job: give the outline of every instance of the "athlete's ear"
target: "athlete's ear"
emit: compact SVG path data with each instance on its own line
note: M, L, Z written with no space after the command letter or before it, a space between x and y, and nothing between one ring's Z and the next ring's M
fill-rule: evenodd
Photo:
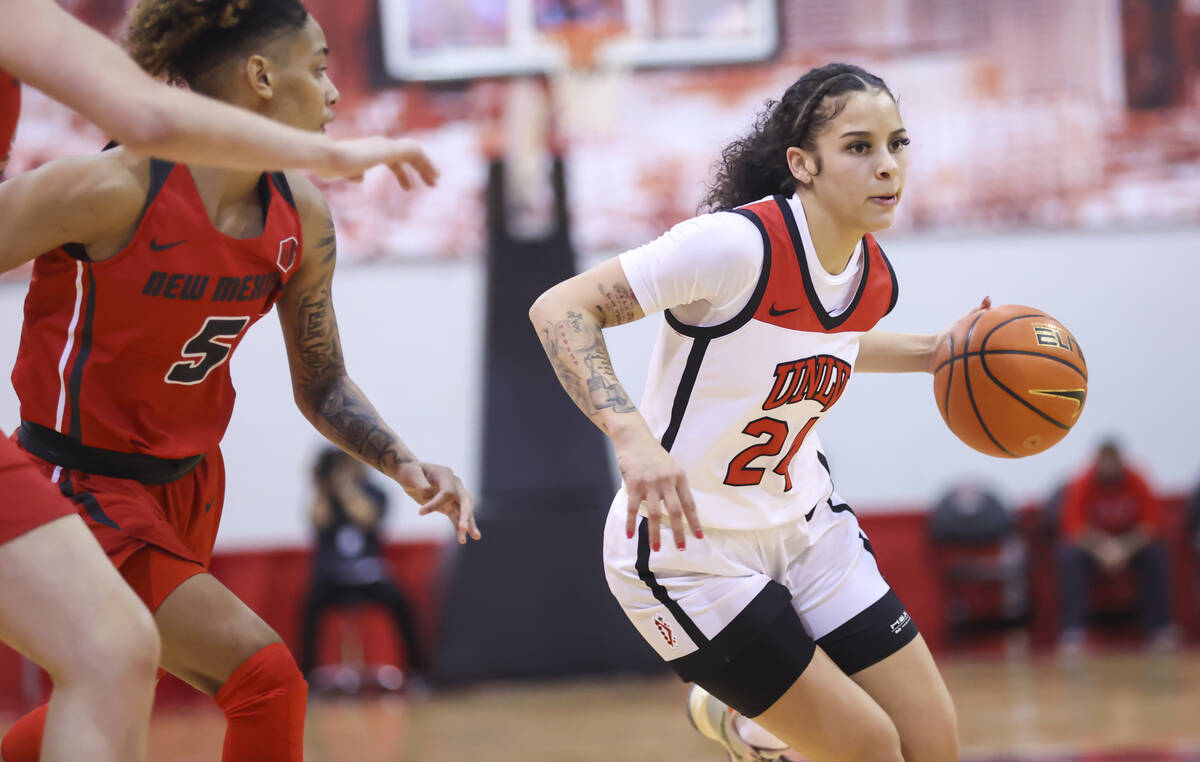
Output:
M786 156L791 174L800 182L804 184L810 184L817 172L817 163L814 157L807 151L794 146L787 149Z
M273 97L273 78L268 60L263 56L255 54L248 58L245 71L248 83L253 91L263 99L268 100Z

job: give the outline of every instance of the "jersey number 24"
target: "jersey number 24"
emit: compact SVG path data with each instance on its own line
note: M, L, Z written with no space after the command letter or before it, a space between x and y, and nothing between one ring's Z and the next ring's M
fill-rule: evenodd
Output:
M750 422L742 432L756 438L767 436L766 441L752 445L739 453L730 461L723 483L732 486L751 486L760 484L764 476L764 468L749 465L760 457L775 457L781 452L789 434L789 427L786 421L765 416ZM772 471L784 478L784 492L790 491L793 485L789 471L789 465L809 432L820 418L815 417L808 420L796 434L784 457L780 459Z

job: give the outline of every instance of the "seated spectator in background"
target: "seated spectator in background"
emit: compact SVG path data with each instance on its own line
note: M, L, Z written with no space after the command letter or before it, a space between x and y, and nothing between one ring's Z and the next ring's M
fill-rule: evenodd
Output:
M1111 576L1131 566L1136 574L1141 618L1152 647L1158 649L1169 649L1178 645L1178 633L1171 621L1167 550L1163 539L1164 519L1162 507L1142 476L1125 463L1116 443L1110 440L1101 445L1093 466L1068 484L1063 501L1061 519L1060 575L1062 615L1061 647L1066 651L1078 651L1083 647L1091 580L1096 570Z
M356 459L339 449L331 447L322 451L313 467L314 493L309 516L317 535L312 588L304 607L302 654L299 665L310 681L316 655L320 618L328 608L377 602L388 607L405 642L409 672L419 675L425 672L424 651L420 646L411 610L404 595L394 582L383 554L380 530L387 508L387 498L384 492L368 480L366 468Z

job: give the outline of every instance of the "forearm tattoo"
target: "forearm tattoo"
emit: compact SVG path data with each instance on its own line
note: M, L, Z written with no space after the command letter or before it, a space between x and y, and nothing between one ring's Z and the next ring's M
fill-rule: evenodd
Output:
M402 465L414 460L355 383L347 375L328 283L301 296L298 309L296 335L300 366L297 386L309 410L319 418L318 427L333 441L383 473L391 475ZM322 261L330 261L335 254L332 233L316 250Z
M637 410L616 378L602 333L602 329L591 316L585 316L575 311L569 311L564 319L546 322L541 330L543 346L555 372L566 391L581 410L594 420L597 413L606 408L618 413L631 413ZM597 424L606 429L602 421Z

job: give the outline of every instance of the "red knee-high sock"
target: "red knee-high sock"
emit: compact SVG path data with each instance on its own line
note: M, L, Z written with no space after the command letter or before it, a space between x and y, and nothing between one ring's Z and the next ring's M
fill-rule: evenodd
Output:
M215 697L215 701L228 718L222 762L302 762L304 724L308 687L291 654L283 643L274 643L260 650L244 662L225 682Z
M6 762L39 762L48 704L43 704L17 721L5 735L0 745L0 754Z

